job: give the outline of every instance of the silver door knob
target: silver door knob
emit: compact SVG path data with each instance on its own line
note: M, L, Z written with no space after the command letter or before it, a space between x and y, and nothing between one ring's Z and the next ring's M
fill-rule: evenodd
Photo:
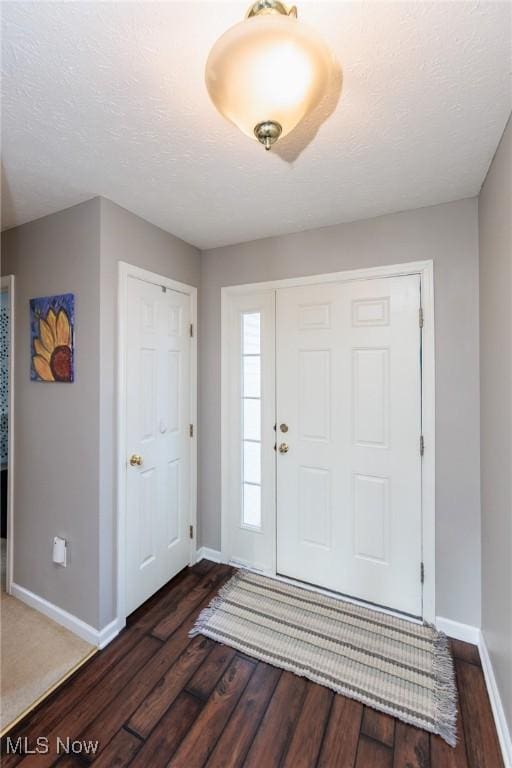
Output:
M279 446L279 452L283 454L288 452L289 451L289 447L288 444L283 442Z
M283 434L284 433L288 432L288 426L286 423L282 423L281 425L280 423L280 430Z

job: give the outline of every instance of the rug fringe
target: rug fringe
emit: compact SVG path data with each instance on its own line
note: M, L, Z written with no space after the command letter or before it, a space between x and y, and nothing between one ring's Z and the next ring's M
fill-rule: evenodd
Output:
M200 634L205 634L206 626L210 619L217 609L221 606L223 601L227 598L243 577L246 569L238 569L225 585L219 590L217 594L205 608L200 612L194 625L187 635L191 638L193 638Z
M435 676L434 697L436 708L436 714L437 732L450 746L455 747L457 742L457 715L458 701L454 665L449 644L449 638L442 632L433 627L435 633L434 646L433 671Z

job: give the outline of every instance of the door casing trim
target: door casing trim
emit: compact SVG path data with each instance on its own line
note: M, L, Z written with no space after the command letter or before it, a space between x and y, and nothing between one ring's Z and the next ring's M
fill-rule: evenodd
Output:
M229 538L229 488L232 481L229 466L230 414L229 389L228 384L230 372L229 339L229 319L231 298L240 294L263 292L280 288L401 276L416 274L420 276L421 296L424 324L422 330L422 430L425 448L422 460L422 546L424 569L424 577L422 601L422 618L433 624L435 620L435 589L436 585L435 570L436 561L435 552L435 335L434 312L434 270L433 259L386 266L382 266L239 285L221 287L221 549L223 562L230 562L233 556L228 547ZM275 569L267 575L276 576Z
M115 450L117 475L116 490L117 505L116 530L116 617L121 629L126 623L126 541L125 537L126 515L126 475L127 465L125 452L126 436L126 385L127 381L126 364L127 336L127 292L128 278L132 277L176 291L190 296L191 321L194 331L191 338L190 375L190 423L194 425L194 432L190 439L190 512L188 524L193 526L193 536L190 540L189 551L189 565L194 564L196 560L197 520L197 288L141 268L119 260L118 267L117 363L117 405L116 446Z

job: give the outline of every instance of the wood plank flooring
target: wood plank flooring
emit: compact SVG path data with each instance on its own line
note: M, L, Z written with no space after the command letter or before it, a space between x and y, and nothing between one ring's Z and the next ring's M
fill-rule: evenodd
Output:
M61 768L122 768L129 765L136 768L203 768L274 768L503 768L498 742L477 648L464 643L452 641L460 703L458 747L452 749L442 740L287 672L279 670L200 636L190 640L188 633L198 613L233 572L229 567L203 561L181 573L130 617L125 630L2 739L2 767L41 768L57 765ZM95 739L100 743L94 754L80 746ZM75 740L74 753L65 754L61 744ZM14 754L7 749L18 744L18 752ZM48 738L47 742L37 742L38 737Z

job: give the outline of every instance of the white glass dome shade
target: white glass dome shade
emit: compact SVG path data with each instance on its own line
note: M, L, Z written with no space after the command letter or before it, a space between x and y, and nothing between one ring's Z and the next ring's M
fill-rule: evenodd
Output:
M217 40L208 57L205 76L208 92L218 111L250 137L256 137L268 147L281 136L286 136L321 100L329 83L334 64L333 56L317 33L294 16L277 13L264 13L246 19L231 28ZM262 124L281 127L269 131L272 135L267 142L256 129Z

